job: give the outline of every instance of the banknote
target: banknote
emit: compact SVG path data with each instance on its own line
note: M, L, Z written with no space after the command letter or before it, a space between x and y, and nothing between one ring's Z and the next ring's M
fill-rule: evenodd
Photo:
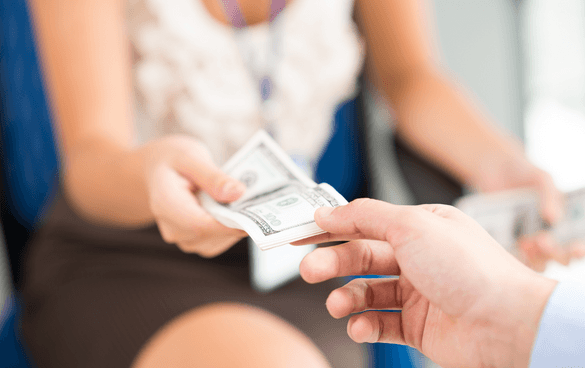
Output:
M548 230L560 244L567 244L576 240L585 240L585 188L565 193L565 215L560 221L551 226L544 221L540 214L540 206L538 194L534 189L518 189L486 194L472 194L464 197L455 203L455 206L474 219L497 241L505 248L512 252L517 251L516 246L517 242L522 236L536 233L543 230Z
M315 235L325 233L314 222L314 212L321 207L336 207L348 203L334 188L325 183L317 184L304 173L265 131L261 130L252 137L222 168L226 173L244 183L247 187L244 195L236 201L228 204L220 204L204 193L200 194L201 205L220 222L226 226L241 229L247 232L262 250L280 246Z
M565 197L565 214L563 219L559 223L555 224L551 230L554 237L561 243L569 243L575 240L585 241L585 188L584 188L567 193Z

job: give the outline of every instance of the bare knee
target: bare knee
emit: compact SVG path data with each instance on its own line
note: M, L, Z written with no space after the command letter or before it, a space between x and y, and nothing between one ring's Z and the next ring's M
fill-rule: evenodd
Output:
M280 367L284 368L295 367L311 367L320 368L329 366L323 355L307 336L281 319L263 310L245 305L220 303L206 306L192 310L178 317L159 330L143 348L133 364L133 368L176 367Z

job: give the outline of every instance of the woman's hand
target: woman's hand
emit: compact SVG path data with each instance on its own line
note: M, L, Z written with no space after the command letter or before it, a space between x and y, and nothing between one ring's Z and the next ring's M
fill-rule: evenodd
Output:
M318 248L304 258L300 268L302 277L309 283L321 282L334 277L353 275L396 275L400 278L370 279L356 279L331 293L326 303L332 317L339 318L356 313L348 320L348 335L357 342L381 342L406 344L416 348L443 367L527 367L543 310L556 283L537 274L522 264L499 245L476 222L453 207L440 205L398 206L378 201L361 199L335 209L319 209L315 216L316 223L329 233L305 240L311 242L362 238L372 240L358 240L328 248ZM400 309L401 313L378 311L382 309Z
M536 189L540 199L540 211L542 218L547 224L552 226L562 220L564 215L564 196L557 188L550 174L534 166L522 155L516 160L508 160L509 167L501 171L501 175L492 175L491 178L483 181L482 190L489 192L499 190L528 187ZM574 242L570 244L560 244L547 230L538 233L525 235L518 241L519 259L535 270L542 272L549 261L553 260L567 266L571 259L585 257L585 244L581 242Z
M218 202L227 203L238 199L245 191L244 184L226 175L214 164L206 147L196 139L182 136L170 136L147 144L142 148L150 208L163 238L166 242L176 244L183 252L196 253L204 257L213 257L222 253L246 235L244 231L226 227L217 221L201 207L196 196L197 191L204 191Z

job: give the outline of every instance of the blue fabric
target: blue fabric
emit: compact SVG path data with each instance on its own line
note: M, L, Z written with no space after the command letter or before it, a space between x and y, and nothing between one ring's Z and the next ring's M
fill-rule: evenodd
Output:
M381 343L369 344L370 356L372 360L370 364L371 368L394 368L423 367L423 361L421 355L415 349L405 346Z
M366 161L365 152L360 141L359 126L357 123L359 118L358 107L358 103L356 99L352 99L340 105L335 115L332 137L325 148L316 168L316 180L318 183L325 182L332 186L349 201L364 195L364 186L366 182L364 164Z
M34 41L25 0L0 0L0 18L1 28L0 51L0 93L2 98L0 104L0 134L4 193L7 200L8 209L18 222L30 229L42 218L44 206L55 192L58 179L57 173L58 161L53 139L53 135L36 53Z
M2 207L3 213L7 213L23 228L32 230L42 216L45 205L49 202L57 187L57 173L58 163L48 109L46 103L26 2L22 0L0 0L0 164L4 202ZM19 332L18 304L15 298L11 296L0 320L0 367L24 368L29 366ZM13 269L18 269L22 243L10 242L10 252ZM8 238L13 240L19 236L8 236L10 231L14 230L13 225L7 223L4 229Z
M358 100L352 99L340 105L336 113L332 138L326 147L316 169L316 182L328 182L349 201L367 194L367 183L365 166L367 162L364 148L361 140L360 127L358 119L360 118ZM423 366L422 356L414 349L405 346L390 344L377 343L369 345L370 357L370 366L377 368L417 368Z
M530 368L571 367L585 367L585 284L571 281L566 281L558 284L550 297L540 322L539 331L532 351Z
M5 303L4 307L0 313L0 368L29 368L30 366L25 349L20 337L19 320L19 309L17 301L14 296L10 296Z

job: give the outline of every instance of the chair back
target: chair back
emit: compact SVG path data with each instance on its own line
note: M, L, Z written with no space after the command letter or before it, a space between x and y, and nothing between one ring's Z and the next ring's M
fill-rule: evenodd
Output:
M3 224L9 259L13 279L18 285L24 246L31 233L42 218L45 210L57 188L58 178L58 161L53 136L49 111L47 105L27 4L25 0L0 0L0 189L0 220Z

